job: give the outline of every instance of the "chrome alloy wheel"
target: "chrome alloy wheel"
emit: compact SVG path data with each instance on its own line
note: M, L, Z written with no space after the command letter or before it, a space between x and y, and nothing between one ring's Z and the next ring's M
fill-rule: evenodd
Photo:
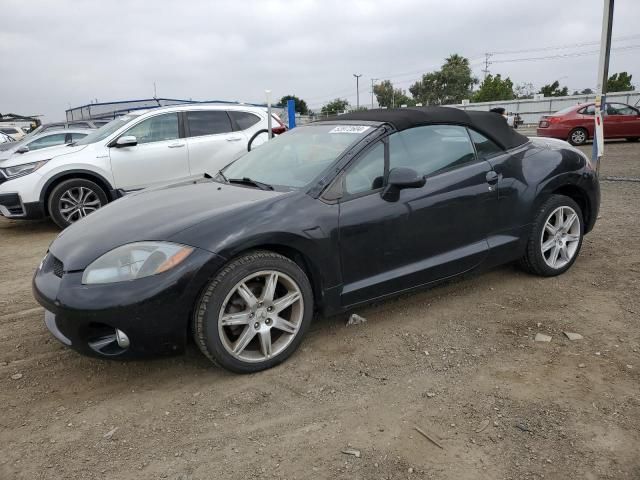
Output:
M66 222L72 223L77 221L100 208L102 205L97 193L89 188L83 186L71 187L63 193L59 200L59 211Z
M559 269L564 267L572 260L576 253L580 242L581 230L580 220L578 215L571 207L565 206L557 208L550 214L545 223L541 238L541 249L542 255L547 265L554 269Z
M585 131L583 130L576 130L571 133L571 139L573 143L578 144L583 144L587 140Z
M300 288L292 278L281 272L268 270L250 274L235 285L225 299L220 310L218 320L218 331L223 346L233 357L246 362L260 362L270 359L285 350L295 338L302 323L304 312L303 298Z

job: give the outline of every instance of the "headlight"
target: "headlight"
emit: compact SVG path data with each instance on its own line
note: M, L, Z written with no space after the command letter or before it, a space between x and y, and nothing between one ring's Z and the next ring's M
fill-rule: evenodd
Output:
M98 258L85 269L82 279L82 284L101 284L133 280L157 274L168 270L178 265L190 255L194 249L183 245L165 242L137 242L118 247Z
M1 168L2 172L7 179L10 179L29 174L35 171L43 166L50 159L41 160L41 161L7 167L2 169Z

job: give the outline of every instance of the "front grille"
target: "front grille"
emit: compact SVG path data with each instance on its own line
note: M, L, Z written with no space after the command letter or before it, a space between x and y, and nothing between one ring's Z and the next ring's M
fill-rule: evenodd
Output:
M55 256L51 255L52 259L52 268L54 273L57 277L61 278L64 272L64 266L62 262L57 258Z
M42 263L42 271L47 273L52 272L58 277L61 278L64 272L64 267L63 262L56 257L52 253L48 253Z

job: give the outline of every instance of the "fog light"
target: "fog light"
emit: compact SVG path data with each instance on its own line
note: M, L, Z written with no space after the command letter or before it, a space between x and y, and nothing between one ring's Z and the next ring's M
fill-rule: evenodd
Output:
M116 339L118 346L124 349L128 348L130 345L130 341L127 335L122 331L118 329L115 330L116 334Z

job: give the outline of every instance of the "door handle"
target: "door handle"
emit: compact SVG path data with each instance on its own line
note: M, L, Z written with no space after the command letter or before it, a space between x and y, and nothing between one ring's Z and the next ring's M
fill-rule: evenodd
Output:
M242 138L240 137L227 137L226 140L230 142L233 142L242 140Z
M174 144L168 145L168 148L180 148L185 146L185 144L183 143L181 144Z
M499 179L499 175L494 171L493 170L488 172L487 171L486 178L487 183L492 184L492 185L497 183Z

